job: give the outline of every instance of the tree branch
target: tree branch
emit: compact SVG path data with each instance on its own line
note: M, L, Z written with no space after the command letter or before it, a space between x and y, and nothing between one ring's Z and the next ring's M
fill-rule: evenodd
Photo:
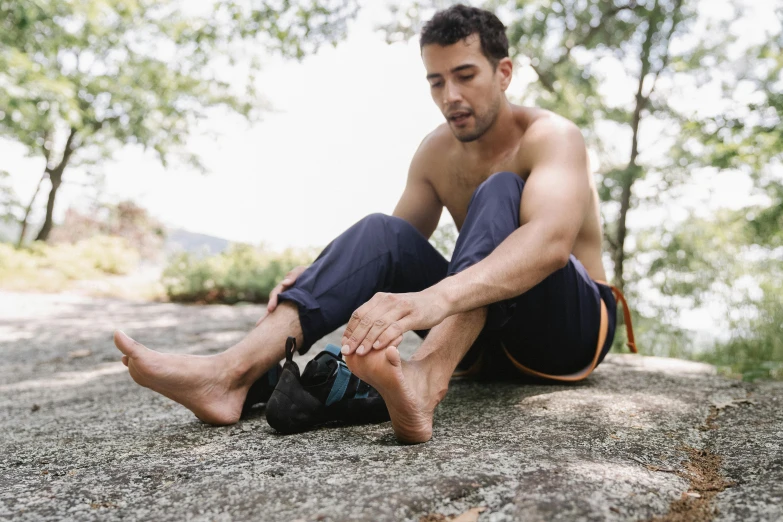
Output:
M50 176L54 177L58 177L62 176L62 174L71 156L74 151L73 142L76 135L76 129L72 127L68 136L63 153L63 156L59 164L53 169L49 169Z
M555 93L554 85L549 72L543 71L538 67L533 65L531 62L530 66L538 76L539 80L545 89L551 93Z
M51 137L50 129L47 128L44 133L43 139L42 150L46 162L45 167L48 171L49 166L51 153L51 149L47 145Z
M654 91L658 80L662 71L667 67L671 58L670 47L671 39L678 24L679 24L680 20L677 14L681 9L682 5L682 0L678 0L675 6L673 15L672 16L672 25L666 37L666 52L662 59L661 67L655 72L655 76L650 90L645 97L648 101Z
M604 27L607 20L617 15L620 11L627 10L634 10L639 7L635 1L633 1L628 4L614 7L606 12L595 26L591 26L589 31L580 39L570 46L566 45L565 47L566 51L553 65L558 65L568 58L575 47L581 46L586 44Z

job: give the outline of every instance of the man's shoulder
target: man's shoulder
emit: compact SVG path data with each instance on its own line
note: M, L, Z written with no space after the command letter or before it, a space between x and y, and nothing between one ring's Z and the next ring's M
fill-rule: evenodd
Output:
M441 124L424 137L418 150L426 155L435 153L440 154L448 150L453 145L454 139L453 135L447 123Z
M442 165L444 160L451 149L453 138L447 124L442 124L426 135L420 144L413 158L412 167L420 167L423 172L429 174L436 170L438 166Z
M587 155L583 136L578 126L568 119L549 111L541 109L537 109L528 119L520 144L521 159L526 171L531 169L542 161L546 162L564 154L580 156Z
M523 108L529 111L522 117L526 117L525 131L522 138L523 142L530 143L540 143L541 141L562 140L568 140L578 136L582 136L580 129L576 124L566 118L548 110L535 108Z

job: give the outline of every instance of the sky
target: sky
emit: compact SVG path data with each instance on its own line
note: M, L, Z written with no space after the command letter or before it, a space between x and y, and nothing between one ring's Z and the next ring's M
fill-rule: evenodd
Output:
M361 217L374 212L391 213L404 187L409 161L423 137L444 120L431 98L416 39L406 43L386 44L381 33L374 29L385 10L383 2L369 3L350 27L347 39L335 48L328 46L300 62L269 58L260 76L261 88L273 108L254 126L234 117L217 117L208 124L218 137L194 136L191 147L200 153L210 172L206 176L182 167L163 168L153 155L131 146L119 152L102 169L105 175L103 201L132 199L168 226L276 248L322 246ZM21 146L0 139L1 166L11 173L11 182L22 201L27 201L43 169L43 159L25 158ZM707 180L711 190L694 190L693 201L697 207L707 197L711 206L734 206L746 200L751 187L746 178L730 175ZM70 206L86 209L95 193L84 186L84 172L67 171L57 202L56 219ZM535 76L529 68L519 66L507 94L511 100L520 99ZM760 24L775 0L757 0L757 20ZM627 95L625 86L617 85L616 96ZM635 216L637 220L657 220L658 216ZM41 193L38 204L42 207L46 195ZM443 221L451 220L445 211Z

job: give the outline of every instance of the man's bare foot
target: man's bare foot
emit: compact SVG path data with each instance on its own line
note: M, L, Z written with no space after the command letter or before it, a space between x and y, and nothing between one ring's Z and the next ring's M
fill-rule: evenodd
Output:
M394 346L383 350L374 350L366 355L348 355L344 357L349 369L360 378L373 386L385 400L391 418L393 429L399 441L406 443L421 443L430 440L432 433L432 422L434 409L445 394L445 388L441 390L431 390L422 362L402 361L398 351Z
M203 422L215 425L226 425L235 423L239 420L249 385L243 384L234 376L219 357L161 353L147 348L118 330L114 335L115 346L124 354L121 362L128 367L131 377L140 385L151 389L181 404L190 410Z

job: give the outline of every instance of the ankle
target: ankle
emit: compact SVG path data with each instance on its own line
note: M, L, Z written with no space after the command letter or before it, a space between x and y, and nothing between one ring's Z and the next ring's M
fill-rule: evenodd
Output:
M233 388L249 387L261 375L255 376L259 372L253 365L236 356L229 351L214 355L216 365L224 376L225 381Z
M429 399L439 403L445 396L448 390L448 386L450 381L450 373L446 373L442 364L440 364L432 357L426 356L419 359L409 361L419 375L419 388Z

